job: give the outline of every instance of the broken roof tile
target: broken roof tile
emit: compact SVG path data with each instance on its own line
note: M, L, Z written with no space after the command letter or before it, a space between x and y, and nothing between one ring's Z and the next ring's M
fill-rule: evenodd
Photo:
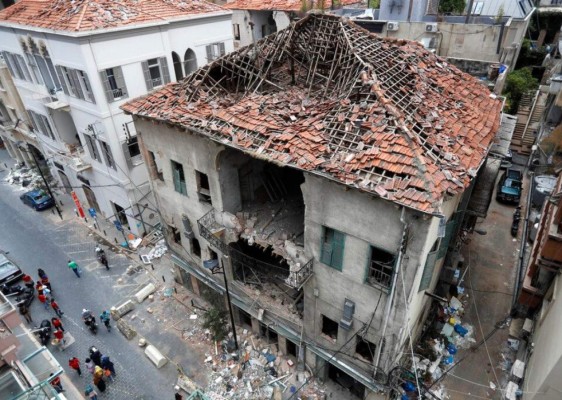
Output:
M324 14L310 14L298 23L204 66L182 81L128 102L121 107L127 113L160 121L172 121L186 129L191 128L217 142L229 144L249 154L331 178L423 212L437 212L445 196L467 186L472 178L469 172L477 169L483 161L499 127L501 102L491 97L489 91L476 80L413 42L378 37L358 27L351 21ZM292 77L289 66L293 51L322 55L331 71L316 71L316 63L302 64ZM359 84L368 89L360 98L349 96L349 88ZM328 58L341 52L348 55L337 60ZM255 71L248 70L248 58L254 60ZM397 81L394 75L398 69L403 76ZM298 41L298 46L292 46L291 41ZM210 77L222 77L218 82ZM314 34L323 39L315 41ZM407 68L409 63L417 68Z

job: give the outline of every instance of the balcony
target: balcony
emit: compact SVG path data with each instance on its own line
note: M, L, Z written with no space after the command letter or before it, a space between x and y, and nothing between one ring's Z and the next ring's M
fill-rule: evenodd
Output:
M86 160L86 154L84 148L81 146L73 144L65 144L67 151L65 152L60 152L54 156L55 160L60 163L68 166L77 172L80 172L91 168L93 166L88 162Z
M224 254L229 255L232 261L233 270L236 279L244 283L248 283L262 287L268 282L282 283L299 292L313 273L313 259L304 260L304 251L299 251L296 246L289 252L295 256L291 257L287 254L278 254L272 246L263 243L257 244L237 236L235 230L227 228L217 220L217 215L221 213L213 209L198 220L199 233L204 238L214 247L218 249ZM234 217L225 218L232 222Z

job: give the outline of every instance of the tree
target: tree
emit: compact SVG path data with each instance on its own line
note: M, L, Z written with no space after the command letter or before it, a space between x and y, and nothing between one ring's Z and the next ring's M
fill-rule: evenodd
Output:
M511 114L516 114L518 110L521 99L524 94L538 87L538 83L537 79L533 77L530 68L522 68L508 73L506 80L506 84L504 92L509 102L509 107L508 112Z
M462 14L466 7L466 3L465 0L443 0L439 1L439 7L438 9L439 13L445 13Z
M226 337L228 332L227 327L226 312L215 307L208 309L203 316L203 320L204 320L202 325L204 329L209 329L215 341L221 341Z

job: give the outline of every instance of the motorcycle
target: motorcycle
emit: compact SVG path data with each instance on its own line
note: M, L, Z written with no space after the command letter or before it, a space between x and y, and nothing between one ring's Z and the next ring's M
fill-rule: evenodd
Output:
M30 305L33 301L35 297L35 289L32 287L26 287L15 299L17 305L25 304L28 308Z
M0 285L0 289L2 293L8 296L13 295L19 295L23 293L25 289L21 286L19 285L9 286L5 284Z
M109 269L109 267L107 258L104 250L103 250L98 244L95 249L97 259L101 264L105 266L108 271Z
M41 323L39 327L35 327L35 331L34 333L38 335L42 345L45 346L49 343L49 341L51 333L51 324L49 320L45 319Z
M520 220L521 220L521 208L519 205L515 210L513 215L513 219L511 227L511 236L516 237L518 232Z

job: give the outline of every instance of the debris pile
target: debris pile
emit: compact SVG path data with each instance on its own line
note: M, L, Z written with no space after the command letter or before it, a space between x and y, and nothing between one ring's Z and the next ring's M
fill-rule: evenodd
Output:
M33 169L28 168L24 166L12 168L4 180L10 184L20 186L21 190L31 190L35 188L40 188L44 185L41 177L37 171Z

